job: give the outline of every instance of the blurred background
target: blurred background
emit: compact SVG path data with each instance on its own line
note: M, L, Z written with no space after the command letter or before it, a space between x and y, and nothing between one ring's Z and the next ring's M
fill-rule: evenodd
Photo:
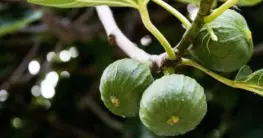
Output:
M127 56L116 46L110 44L94 8L61 9L42 7L30 4L23 0L1 0L0 5L0 138L7 138L158 138L142 125L138 118L123 119L113 115L105 107L100 99L100 94L98 88L101 75L106 66L116 60ZM228 87L197 70L189 67L180 67L177 72L186 74L194 78L205 87L208 103L208 112L201 124L193 131L177 138L263 138L263 98L250 92ZM141 48L152 54L159 54L165 51L143 26L137 11L129 8L112 8L119 26L126 36L134 42ZM235 9L245 17L253 34L255 53L249 64L253 70L263 69L263 3L251 7L236 7ZM177 19L161 8L151 2L149 9L153 22L174 46L180 40L185 30ZM170 1L171 5L190 18L188 11L192 6L175 1ZM234 79L236 72L229 74L222 74ZM162 74L154 74L157 79Z

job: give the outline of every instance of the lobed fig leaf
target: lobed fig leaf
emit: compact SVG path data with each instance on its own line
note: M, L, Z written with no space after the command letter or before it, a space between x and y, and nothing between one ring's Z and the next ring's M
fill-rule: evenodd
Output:
M214 41L212 40L206 27L203 27L198 35L195 40L192 47L189 51L194 58L196 60L202 64L206 67L212 70L222 72L231 72L237 70L246 64L250 59L253 53L253 46L252 35L245 20L242 15L233 10L226 10L222 15L218 16L215 20L208 24L210 28L212 28L215 34L218 38L218 41Z
M132 59L122 59L115 62L111 64L105 69L101 78L100 86L101 98L105 105L113 114L124 117L133 117L138 115L139 109L139 105L141 98L142 94L149 85L153 82L153 78L150 71L149 64L147 63L140 63L139 61Z
M146 4L150 1L148 0L27 0L28 2L40 5L47 6L62 8L66 8L83 7L87 7L94 6L105 5L119 7L135 7L139 4Z
M200 122L203 118L206 113L207 109L206 96L205 96L203 87L198 84L195 80L189 77L183 75L173 74L174 75L165 76L153 82L146 90L143 94L140 105L139 115L142 122L147 128L157 135L166 136L174 136L187 133L195 128Z

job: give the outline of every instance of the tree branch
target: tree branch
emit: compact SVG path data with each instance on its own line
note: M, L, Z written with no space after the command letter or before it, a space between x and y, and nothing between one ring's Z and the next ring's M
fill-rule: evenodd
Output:
M140 61L144 61L151 60L153 64L153 69L156 70L160 71L160 69L164 66L167 55L166 53L160 54L159 56L155 55L151 55L139 48L124 35L118 27L114 19L112 12L108 6L97 6L96 8L100 21L101 21L108 36L110 41L110 43L115 44L121 48L129 57ZM186 32L181 40L175 48L174 50L177 51L177 48L178 49L180 53L178 54L182 55L185 50L192 44L194 39L198 34L200 30L203 26L205 24L204 22L204 18L208 15L209 15L212 8L213 0L201 0L200 4L200 8L198 12L198 14L192 25Z
M93 98L94 97L93 95L98 91L99 87L99 79L92 84L91 85L87 92L86 92L87 94L80 99L77 107L82 109L86 107L90 109L91 113L92 112L99 117L100 120L109 127L116 131L123 132L124 127L122 123L117 120L114 119L98 105Z
M254 50L254 56L263 56L263 43L261 43L257 45Z
M97 6L96 9L100 20L108 36L109 42L116 45L126 54L131 58L144 62L145 61L151 61L152 63L152 70L156 71L160 71L160 69L162 65L163 60L167 57L167 54L165 53L158 55L151 55L147 53L143 50L139 48L124 35L117 25L112 13L112 12L108 6Z
M36 56L38 49L39 51L40 44L39 39L38 41L37 39L35 44L28 53L19 65L15 70L7 81L0 86L1 89L5 89L5 90L9 89L11 85L15 83L20 79L21 79L21 78L24 73L24 72L27 68L28 64L33 57Z
M101 21L108 36L110 41L110 43L118 45L128 56L134 59L141 61L146 61L150 59L150 55L138 47L126 37L118 27L114 19L112 12L108 6L97 6L96 8L100 21Z
M76 24L69 19L65 18L58 17L57 15L50 11L46 10L42 19L42 21L46 26L47 24L48 31L49 31L56 36L62 41L65 43L71 42L75 40L85 40L83 41L89 40L93 38L95 34L100 33L98 32L102 29L101 28L98 24L99 23L91 24L88 26L83 25L85 24Z

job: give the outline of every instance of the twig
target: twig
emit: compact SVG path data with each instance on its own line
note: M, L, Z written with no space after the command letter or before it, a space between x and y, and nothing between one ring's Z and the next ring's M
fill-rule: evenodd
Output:
M81 98L79 103L78 106L80 108L88 107L90 110L91 111L99 117L101 121L105 123L106 125L115 130L122 132L123 130L123 124L120 122L116 120L111 118L109 114L102 109L92 98L94 93L98 91L99 84L99 80L97 80L91 85L89 89L86 93L87 93L87 95Z
M96 10L92 7L91 7L87 9L86 10L86 11L77 18L74 22L74 26L77 26L82 24L86 22L85 21L89 20L92 16L94 14L94 10Z
M262 43L260 44L259 44L255 47L254 54L256 56L263 56L263 43Z
M181 23L185 26L183 27L188 28L192 25L191 24L186 17L181 14L181 13L171 6L164 1L162 0L152 0L152 1L161 6L172 14L181 21Z
M150 18L148 10L146 6L144 5L139 5L138 10L141 16L142 21L145 27L159 42L165 50L168 56L168 59L172 60L176 60L177 58L175 53L173 49L168 41L163 35L152 22Z
M210 15L204 18L204 21L207 23L212 22L214 20L220 15L228 9L235 5L238 1L239 0L227 0L225 3L218 8L213 11Z
M96 8L99 18L102 23L107 34L110 39L111 39L112 43L114 43L120 47L128 56L134 59L142 61L146 61L150 59L150 55L144 51L139 48L126 37L121 31L118 27L114 19L112 12L108 6L97 6Z
M46 59L45 61L42 65L42 67L40 71L41 73L46 74L50 69L52 65L52 62L48 62ZM63 47L63 42L62 41L58 41L55 45L54 52L57 53L61 51Z
M136 10L133 9L131 10L130 11L126 13L124 21L124 25L126 26L123 26L123 30L124 34L126 34L127 37L135 36L134 35L135 30L136 32L136 27L138 27L138 23L142 23L141 22L140 16Z
M41 64L41 66L40 73L45 75L46 74L50 71L52 66L52 62L50 62L46 60ZM59 40L56 44L54 50L55 53L57 53L62 50L63 46L63 42ZM42 79L40 76L36 82L38 84L40 84L42 80Z
M84 130L70 125L65 123L63 123L59 120L57 119L55 120L48 120L51 125L56 128L64 131L69 132L81 138L96 138L98 137L93 134Z
M47 31L48 28L47 25L43 24L39 24L41 25L29 26L21 29L20 32L31 33L41 33Z
M62 18L58 17L53 13L49 11L45 11L42 19L43 23L47 25L50 32L54 34L56 36L62 41L68 43L66 42L71 42L75 40L85 40L83 41L89 40L94 37L94 34L97 34L100 30L101 32L101 27L97 25L99 23L89 25L88 28L86 25L82 24L76 24L70 20L66 18Z
M124 127L123 124L118 121L111 118L108 113L103 110L93 99L89 98L88 97L85 101L85 104L94 114L98 115L98 116L100 119L102 121L108 126L113 129L120 132L123 132Z
M115 21L111 11L109 7L107 6L97 6L96 9L98 13L98 15L103 25L106 32L112 43L114 43L122 49L129 57L142 61L151 60L155 66L153 66L159 70L160 70L165 62L167 56L168 55L164 53L158 56L154 55L151 55L147 53L133 44L121 31L118 27ZM209 15L212 8L213 0L201 0L200 4L200 8L198 12L197 16L192 25L186 32L181 40L175 48L176 53L178 48L179 52L179 55L182 55L185 50L192 44L194 39L198 34L200 30L203 26L205 24L204 22L204 18L208 15Z
M108 36L113 39L116 44L130 57L139 60L144 60L142 61L148 60L152 60L158 68L162 67L163 61L167 55L166 54L162 54L159 56L154 56L150 55L144 51L137 47L121 32L116 23L113 17L111 10L106 6L99 6L95 8L97 9L98 15L105 29ZM194 39L197 35L201 28L203 27L204 23L204 17L208 15L209 15L210 12L212 7L213 0L201 0L200 7L198 14L192 25L186 32L176 48L181 52L182 52L186 49L192 44Z
M45 60L44 61L41 65L40 73L45 74L49 71L50 71L52 64L52 62L47 62L49 61ZM29 73L25 73L22 78L22 79L19 80L19 83L25 83L32 79L34 76L33 76ZM58 41L55 46L54 51L56 53L58 53L63 48L63 44L62 41ZM40 77L37 81L37 83L40 83L41 81Z
M151 55L147 53L143 50L139 48L124 35L117 25L112 13L112 12L108 6L97 6L96 9L100 20L107 34L110 41L110 43L115 44L126 54L131 58L144 62L145 61L151 61L152 63L152 70L156 71L160 71L160 68L161 70L163 60L167 58L167 54L165 53L158 55Z
M175 48L179 50L179 55L182 55L187 48L192 44L195 38L198 34L200 30L204 25L204 18L208 15L209 15L212 8L213 0L201 0L200 4L200 8L198 12L197 16L194 21L191 27L185 33L182 39L181 40Z
M9 89L11 85L17 82L21 77L26 69L28 65L28 64L32 58L36 55L38 50L40 46L40 43L37 39L36 43L31 49L25 57L17 68L12 74L9 79L2 84L0 88L5 90Z

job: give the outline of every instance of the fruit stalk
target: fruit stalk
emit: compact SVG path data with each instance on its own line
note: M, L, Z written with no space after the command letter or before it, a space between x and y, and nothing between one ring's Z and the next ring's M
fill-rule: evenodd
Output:
M169 67L165 69L164 69L163 73L165 74L163 75L170 75L175 73L175 71L173 67Z
M164 1L162 0L153 0L153 2L154 2L162 7L168 11L181 21L181 23L186 27L184 28L189 28L191 25L190 21L183 15L178 11Z
M146 6L144 5L140 5L138 8L138 10L140 13L142 21L144 25L147 29L147 30L151 32L160 43L163 47L167 53L168 57L170 60L174 60L176 59L176 55L173 49L170 44L167 40L162 34L152 23L150 19L148 11Z
M211 14L204 18L205 23L209 23L216 19L216 17L220 16L221 14L234 5L239 1L237 0L229 0L227 1L222 5L218 8L214 10Z
M179 55L182 55L187 48L193 43L193 41L198 34L201 29L204 25L205 24L204 19L207 15L209 15L212 8L213 0L201 0L200 4L200 8L198 12L197 16L192 24L192 25L185 33L183 37L180 42L179 42L175 48L179 50Z

